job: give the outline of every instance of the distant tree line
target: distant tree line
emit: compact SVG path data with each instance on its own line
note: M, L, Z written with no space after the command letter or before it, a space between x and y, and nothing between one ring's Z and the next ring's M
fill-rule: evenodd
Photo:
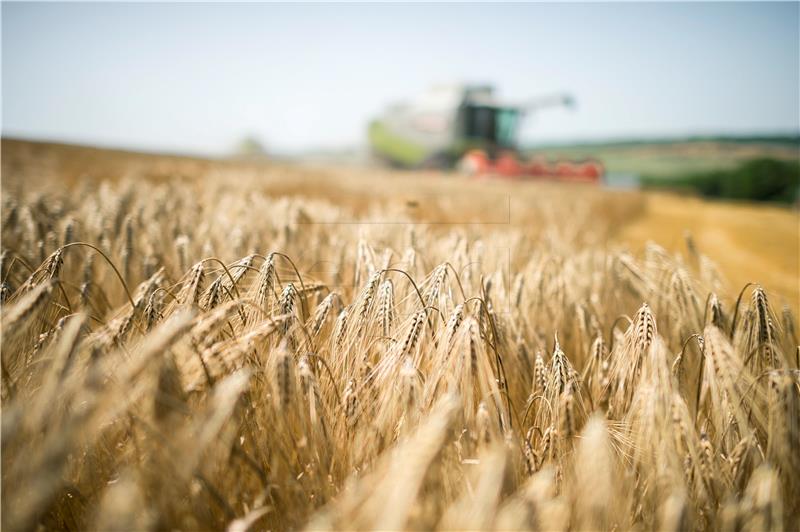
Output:
M643 146L700 143L716 143L733 145L742 144L759 144L800 148L800 134L774 134L772 135L751 135L747 136L723 135L697 135L681 137L645 138L624 138L590 141L540 143L536 145L526 146L527 150L535 150L545 148L595 149L602 148L630 148Z
M765 201L788 203L800 201L800 161L784 161L768 158L759 158L744 162L734 169L718 170L686 174L670 177L643 176L641 182L643 187L691 191L710 197L742 200Z

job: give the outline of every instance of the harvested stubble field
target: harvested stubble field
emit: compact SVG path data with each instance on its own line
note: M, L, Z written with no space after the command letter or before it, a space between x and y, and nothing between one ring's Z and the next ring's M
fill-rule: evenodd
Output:
M432 175L203 161L4 141L2 225L2 529L320 529L779 530L796 528L800 514L800 406L796 320L797 215L791 211L716 204L577 186L470 182ZM760 247L783 258L736 266ZM740 228L766 226L771 234L741 241ZM686 203L686 225L678 213Z

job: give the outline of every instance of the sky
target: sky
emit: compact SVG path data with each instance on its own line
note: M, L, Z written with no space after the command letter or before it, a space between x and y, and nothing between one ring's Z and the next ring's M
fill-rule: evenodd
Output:
M297 152L313 149L338 149L365 144L367 123L389 103L411 97L436 84L455 82L491 82L503 98L520 100L555 91L568 91L578 103L574 109L547 109L525 120L520 139L527 144L605 139L713 134L798 133L800 126L800 3L446 4L319 5L150 3L146 4L2 3L2 133L8 136L150 150L214 155L229 152L244 135L254 135L274 151Z

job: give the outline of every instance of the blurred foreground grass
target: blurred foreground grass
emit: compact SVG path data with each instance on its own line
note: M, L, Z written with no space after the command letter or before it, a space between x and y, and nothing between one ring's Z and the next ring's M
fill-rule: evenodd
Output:
M587 216L593 216L608 244L622 244L640 252L650 240L673 252L686 252L686 235L690 234L701 250L714 259L734 290L756 280L800 314L800 214L795 208L742 202L712 201L664 192L608 190L600 187L546 183L512 183L500 181L475 181L437 172L405 172L341 166L313 167L299 164L229 161L131 152L12 140L2 141L3 188L35 187L44 182L70 187L81 180L116 180L130 175L151 181L204 179L210 175L254 175L263 182L263 194L322 199L341 205L356 214L384 205L388 210L399 208L417 220L445 227L480 223L522 225L533 234L538 230L531 221L535 210L562 210L566 228L576 205L592 204ZM707 165L734 164L758 153L791 160L793 147L696 142L689 145L644 145L607 148L602 156L612 171L616 164L640 164L638 168L664 172ZM24 181L8 181L8 175L25 174ZM563 149L564 156L579 156L583 151Z

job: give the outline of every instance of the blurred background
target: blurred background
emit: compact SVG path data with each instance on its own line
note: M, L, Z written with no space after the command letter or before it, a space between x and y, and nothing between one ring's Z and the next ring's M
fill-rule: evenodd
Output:
M479 150L477 159L467 161L467 170L522 178L534 176L601 179L611 186L687 188L708 196L796 202L800 140L800 5L796 3L734 3L457 5L99 4L2 3L2 135L6 137L211 157L265 158L413 167L465 168L463 156Z

